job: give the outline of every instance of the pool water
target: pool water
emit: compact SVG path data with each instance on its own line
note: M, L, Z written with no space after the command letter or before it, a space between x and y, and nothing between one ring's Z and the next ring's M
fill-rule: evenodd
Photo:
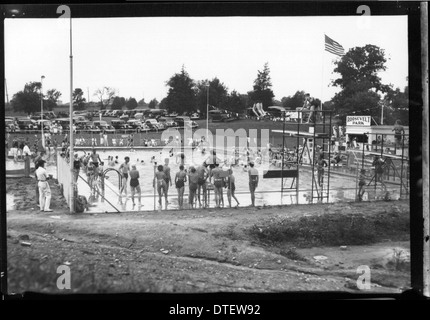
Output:
M126 156L130 157L130 165L135 164L140 174L139 180L142 193L142 201L143 207L137 208L137 199L135 199L136 204L133 208L130 196L129 185L127 197L119 198L118 173L111 171L106 174L105 197L111 204L97 199L90 211L120 211L143 210L154 210L158 208L158 193L154 199L154 189L152 185L154 175L155 165L150 159L154 157L157 164L164 164L164 159L168 157L173 186L169 188L169 202L168 209L178 209L177 191L174 185L174 178L179 169L179 156L175 153L171 154L167 151L150 149L151 150L143 150L97 151L104 162L104 169L111 168L118 169ZM311 168L303 166L299 171L299 191L297 196L295 187L291 189L285 189L281 198L281 178L265 179L261 178L256 193L256 206L290 204L305 204L311 201L310 197L312 186L312 179ZM330 191L328 197L328 202L349 201L354 201L356 197L356 188L357 182L355 178L337 175L330 175ZM247 206L251 204L248 182L248 174L241 165L231 167L236 180L236 194L241 206ZM185 159L185 168L200 165L209 155L195 154L193 159ZM79 193L89 197L90 189L83 180L79 179L78 185ZM327 169L324 178L323 202L327 202ZM118 157L118 163L113 166L108 166L108 156ZM214 194L211 190L209 203L210 207L215 207ZM292 186L293 178L284 179L285 188ZM227 189L224 189L224 205L228 206ZM188 197L188 184L186 184L184 199L186 205ZM222 160L228 160L231 156L216 154ZM368 193L377 194L378 190L368 187ZM222 166L223 170L227 170L231 166L227 165ZM396 197L396 190L392 190L392 197ZM314 197L317 195L315 188L316 182L314 182ZM236 206L236 201L232 198L232 205ZM313 198L313 203L318 202L318 198ZM85 178L85 174L81 173L81 177ZM271 169L279 169L272 166ZM163 199L163 210L164 208L164 197Z

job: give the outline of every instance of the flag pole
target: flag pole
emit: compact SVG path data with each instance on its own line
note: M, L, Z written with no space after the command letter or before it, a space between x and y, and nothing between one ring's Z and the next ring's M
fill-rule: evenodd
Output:
M320 107L321 112L323 109L322 104L323 106L323 93L324 73L324 61L325 43L325 35L323 32L323 42L322 59L322 66L321 83L321 92ZM321 113L321 116L324 120L324 116L323 118Z
M73 164L74 160L74 152L73 119L73 65L72 42L72 18L70 15L70 25L69 29L70 35L70 40L69 38L70 44L69 46L70 52L69 56L70 60L70 88L69 117L69 142L70 148L69 159L71 183L70 198L70 213L74 213L75 209L75 188L76 186L74 180L74 168Z

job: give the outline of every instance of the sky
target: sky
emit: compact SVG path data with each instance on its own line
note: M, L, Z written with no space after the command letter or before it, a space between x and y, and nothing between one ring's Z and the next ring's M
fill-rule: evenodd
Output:
M387 71L379 73L383 83L403 89L407 85L408 65L407 16L326 17L177 17L72 19L73 65L73 88L81 88L85 93L85 98L96 101L95 90L104 86L116 88L119 96L131 97L148 102L155 98L160 102L167 94L166 82L183 67L194 81L217 78L231 91L235 90L240 93L251 91L258 72L268 62L275 99L293 95L297 90L303 90L324 101L331 99L340 89L330 86L330 81L340 75L332 73L335 61L338 57L324 50L324 34L341 44L346 51L353 47L371 44L384 49L387 57ZM68 103L70 95L69 19L5 19L5 75L9 100L30 81L40 81L42 74L44 91L54 88L62 93L61 100Z

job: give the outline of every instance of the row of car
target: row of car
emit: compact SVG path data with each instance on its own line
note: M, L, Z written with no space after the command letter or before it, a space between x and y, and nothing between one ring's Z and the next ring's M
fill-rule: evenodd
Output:
M82 132L97 133L104 132L108 133L121 132L125 133L138 132L160 131L172 127L188 127L194 129L198 127L196 121L191 121L185 117L178 117L174 119L167 117L161 117L157 120L152 118L146 119L131 119L127 120L119 119L114 119L109 122L102 120L90 121L82 115L73 117L74 129L77 132ZM24 132L29 133L41 130L42 125L45 132L58 133L69 130L70 118L57 118L54 120L44 119L34 120L30 118L13 118L9 117L5 119L7 132Z

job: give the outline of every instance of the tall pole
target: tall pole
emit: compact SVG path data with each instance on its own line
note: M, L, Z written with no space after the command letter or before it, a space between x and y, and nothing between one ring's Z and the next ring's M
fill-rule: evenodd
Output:
M207 128L206 132L207 130L206 139L206 145L209 142L208 139L209 120L209 84L207 84L207 117L206 122Z
M5 88L7 105L9 106L9 98L8 94L7 85L6 78L4 79L5 83Z
M384 103L381 103L381 125L383 125L383 117Z
M45 149L44 129L43 122L43 79L46 77L42 75L41 78L41 86L40 90L41 102L41 134L42 148Z
M70 93L69 114L70 112L69 119L69 135L70 151L69 155L70 173L71 180L70 197L70 213L74 213L75 209L75 185L73 177L74 175L73 161L74 157L74 148L73 125L73 66L72 43L72 19L70 16L70 56L69 54L70 62Z
M322 105L323 101L323 97L324 75L324 62L325 42L325 34L323 34L323 40L322 57L322 66L321 83L321 93L320 106L321 112L323 109ZM315 119L316 121L316 118Z

